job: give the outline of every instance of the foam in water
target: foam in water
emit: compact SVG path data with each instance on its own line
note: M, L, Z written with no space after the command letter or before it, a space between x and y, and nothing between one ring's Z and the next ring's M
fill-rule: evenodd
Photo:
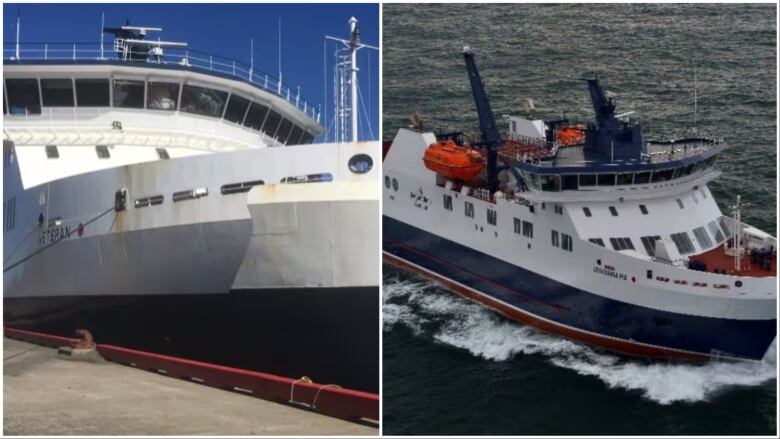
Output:
M724 362L690 363L686 364L623 358L522 325L507 320L480 305L466 300L439 288L435 283L419 278L410 280L387 276L384 283L384 330L389 331L396 325L403 325L413 330L417 335L427 335L439 342L466 350L476 356L495 361L505 361L517 355L539 354L545 356L552 364L572 370L582 375L596 377L611 388L639 391L644 397L662 404L703 401L732 386L756 386L776 377L776 340L762 362ZM427 325L435 321L440 325Z

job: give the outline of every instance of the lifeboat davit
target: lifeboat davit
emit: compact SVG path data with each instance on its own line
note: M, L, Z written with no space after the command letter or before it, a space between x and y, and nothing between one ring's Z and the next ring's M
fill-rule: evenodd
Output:
M447 140L431 144L426 150L423 158L426 168L450 178L466 181L471 181L485 169L485 160L479 152L471 148L459 146L452 140Z
M566 146L575 145L584 143L585 133L585 125L568 125L563 127L557 132L556 139L559 145Z

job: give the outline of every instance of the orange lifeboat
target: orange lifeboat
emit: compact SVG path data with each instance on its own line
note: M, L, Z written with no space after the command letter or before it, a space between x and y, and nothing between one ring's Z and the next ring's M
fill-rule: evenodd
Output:
M459 146L451 140L444 141L431 144L425 151L423 159L426 167L431 170L450 178L466 181L472 181L485 167L485 160L478 151L467 147Z
M559 145L566 146L581 144L584 142L585 134L585 125L569 125L563 127L557 132L556 139Z

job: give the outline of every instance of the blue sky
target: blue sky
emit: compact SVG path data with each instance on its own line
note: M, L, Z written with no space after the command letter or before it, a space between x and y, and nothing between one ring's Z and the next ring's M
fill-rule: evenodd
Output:
M99 42L101 13L105 13L106 28L122 25L128 19L135 25L163 27L163 32L158 34L163 40L187 42L192 49L239 60L249 64L250 52L250 38L254 38L255 69L277 76L278 19L282 19L282 69L284 82L294 88L300 85L302 97L316 104L324 104L323 40L325 35L348 38L348 19L354 15L359 21L362 42L378 47L379 39L379 10L376 4L7 4L3 5L4 19L4 44L15 42L17 11L21 11L21 42ZM370 115L373 138L379 138L379 53L365 48L359 52L359 82L364 103ZM328 89L327 110L329 123L332 115L332 81L330 64L335 46L331 41L327 48L328 62L327 85ZM361 140L370 138L361 110ZM106 35L106 42L110 41L111 35Z

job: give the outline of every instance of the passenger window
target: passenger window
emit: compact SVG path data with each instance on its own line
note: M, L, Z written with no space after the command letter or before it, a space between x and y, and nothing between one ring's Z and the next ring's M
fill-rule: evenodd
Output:
M109 79L75 79L77 99L77 106L82 107L110 107L110 100Z
M43 106L50 107L74 107L74 102L73 81L70 79L41 79L41 86Z
M185 112L215 117L221 117L227 100L228 93L226 92L187 84L183 86L181 104L181 110Z
M6 79L6 90L10 114L41 114L40 98L38 86L38 81L35 79Z
M113 103L113 107L136 108L144 108L144 99L145 85L144 81L122 80L114 80Z
M150 81L147 85L147 108L151 109L175 111L177 107L179 92L179 83L155 82Z

